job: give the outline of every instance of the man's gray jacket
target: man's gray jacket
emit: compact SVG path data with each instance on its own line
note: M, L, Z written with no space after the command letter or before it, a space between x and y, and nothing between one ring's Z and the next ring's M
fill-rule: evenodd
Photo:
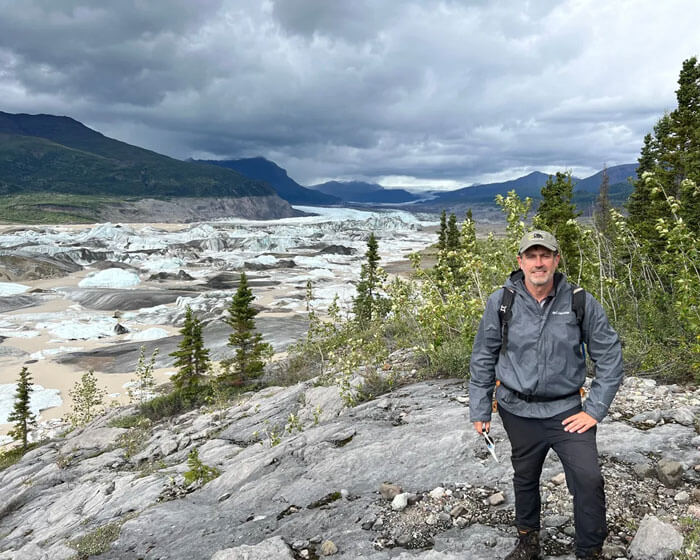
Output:
M490 295L475 338L470 365L470 410L471 422L491 420L493 390L498 379L501 383L496 393L498 404L515 415L536 418L548 418L565 411L580 403L580 396L574 393L584 384L586 373L585 356L581 347L581 335L595 367L595 376L582 409L599 422L605 416L623 377L621 345L617 333L613 330L601 305L594 297L586 293L584 318L580 330L572 306L572 288L562 273L556 273L554 279L554 293L542 307L527 290L521 273L514 273L505 284L515 290L505 353L501 353L501 323L498 311L501 304L503 288ZM561 399L543 402L529 402L516 396L512 390L528 395L543 397L569 396Z

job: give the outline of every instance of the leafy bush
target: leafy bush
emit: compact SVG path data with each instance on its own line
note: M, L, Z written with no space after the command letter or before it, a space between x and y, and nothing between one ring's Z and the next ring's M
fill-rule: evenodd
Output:
M40 442L29 443L26 450L19 446L13 447L4 451L0 451L0 471L1 471L19 462L25 453L41 445Z
M195 448L188 454L188 462L189 470L184 473L184 477L186 485L190 485L196 482L200 483L203 485L219 476L221 474L218 469L205 465L199 458L198 450Z
M111 427L129 429L141 425L146 418L140 414L134 414L132 415L120 416L109 421L108 426Z
M91 420L99 415L104 411L103 406L103 402L107 392L103 389L97 386L97 379L92 368L81 376L81 380L74 385L69 394L73 402L71 413L68 415L68 419L73 427L79 427L88 424Z
M194 409L207 403L212 396L213 391L210 384L203 384L199 386L197 393L193 394L187 391L176 389L171 392L164 395L158 396L140 405L139 410L141 414L150 420L154 421L180 414Z

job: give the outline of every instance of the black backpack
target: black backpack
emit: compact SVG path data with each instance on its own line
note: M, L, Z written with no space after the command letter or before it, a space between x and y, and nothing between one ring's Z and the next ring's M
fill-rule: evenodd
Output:
M502 296L501 303L498 311L501 327L501 336L502 340L500 352L504 354L506 350L508 338L509 321L512 317L512 305L514 300L515 292L512 288L504 286ZM583 333L582 324L585 314L585 307L586 293L584 289L570 282L572 289L572 309L575 313L580 332L580 340L583 344ZM522 272L517 270L511 277Z

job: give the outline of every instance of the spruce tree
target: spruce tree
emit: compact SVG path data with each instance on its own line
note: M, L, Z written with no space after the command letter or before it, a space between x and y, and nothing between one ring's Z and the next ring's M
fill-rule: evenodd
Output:
M629 213L628 222L633 231L642 239L648 239L652 237L657 237L654 232L655 221L652 215L652 206L651 185L642 178L646 172L653 172L656 165L655 142L651 134L646 134L641 151L636 172L637 178L634 182L634 189L627 202L627 208Z
M380 317L384 316L387 310L387 304L386 299L379 292L384 276L379 266L378 244L375 235L371 232L367 245L367 251L365 255L365 262L361 267L360 278L356 288L357 293L353 301L353 312L358 323L365 325Z
M700 184L700 64L695 56L684 61L679 77L676 93L678 105L676 109L664 115L655 125L653 135L647 135L639 158L638 177L634 184L634 191L630 197L628 204L630 226L640 239L647 243L651 249L650 254L663 249L663 243L655 229L658 218L670 218L671 210L664 196L672 196L681 202L679 213L693 233L700 232L700 192L686 183L685 179L692 180L697 188ZM645 172L651 172L654 180L650 182L642 177Z
M221 361L225 369L221 380L228 386L237 388L246 387L263 375L266 358L273 352L270 344L263 342L262 334L256 331L254 318L259 312L251 306L255 298L248 284L246 274L242 272L240 278L239 286L228 308L228 317L224 320L233 330L228 339L228 345L235 349L234 357Z
M572 282L577 282L580 270L579 253L576 236L577 232L574 222L578 215L575 206L572 202L573 188L571 173L557 172L554 179L550 175L541 191L542 199L533 222L535 227L549 231L554 234L559 243L563 267Z
M593 214L594 223L599 232L605 237L609 237L611 228L611 206L609 198L609 178L606 165L602 172L602 178Z
M23 450L27 451L28 443L28 437L29 431L32 426L36 426L36 419L30 408L31 393L33 390L33 385L32 380L27 368L23 367L19 375L15 397L14 407L8 418L8 422L14 422L14 427L8 434L14 439L22 441Z
M448 219L447 227L446 240L446 248L448 251L455 250L459 249L460 243L460 236L459 229L457 226L457 221L455 213L451 213Z
M209 352L204 346L201 323L188 305L185 314L184 325L180 331L182 338L177 349L169 355L176 358L174 366L178 368L178 372L172 378L175 388L182 391L184 395L190 398L194 398L202 383L204 377L210 367Z
M441 214L440 221L440 225L438 241L438 250L441 251L445 250L446 246L447 234L447 221L446 210L443 209Z

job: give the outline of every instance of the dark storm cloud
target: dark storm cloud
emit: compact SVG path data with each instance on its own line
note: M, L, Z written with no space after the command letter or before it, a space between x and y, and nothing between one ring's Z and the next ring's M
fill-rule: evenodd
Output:
M697 53L695 22L700 16L700 4L692 0L618 2L607 6L594 1L385 1L329 2L321 0L210 0L89 2L0 0L0 98L6 111L66 113L111 136L178 157L243 157L262 154L287 168L302 183L331 178L404 177L412 183L439 181L463 184L495 177L507 178L536 169L568 168L590 170L636 160L643 136L666 109L673 109L675 83L682 60Z

